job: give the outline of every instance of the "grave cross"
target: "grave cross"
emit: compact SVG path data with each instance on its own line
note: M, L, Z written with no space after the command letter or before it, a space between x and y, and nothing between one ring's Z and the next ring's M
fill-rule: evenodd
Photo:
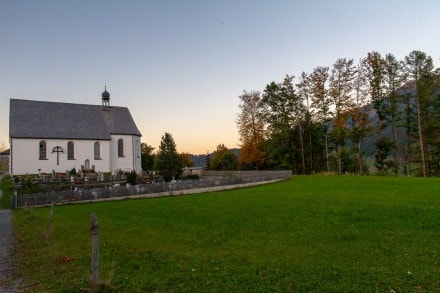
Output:
M56 152L57 154L57 165L59 165L59 153L63 153L63 149L59 146L57 146L53 148L52 153Z

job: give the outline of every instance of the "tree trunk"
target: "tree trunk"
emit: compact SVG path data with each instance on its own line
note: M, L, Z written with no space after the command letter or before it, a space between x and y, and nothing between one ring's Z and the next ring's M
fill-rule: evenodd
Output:
M309 147L310 163L310 172L311 174L314 170L313 158L312 147L312 137L310 129L310 125L309 128Z
M358 157L359 171L359 175L362 175L363 174L362 163L362 139L360 139L358 143Z
M299 132L301 148L302 160L302 172L305 173L305 160L304 147L302 131L302 127L303 126L299 125Z
M418 92L417 95L417 112L418 128L419 140L421 156L422 169L423 177L427 177L426 170L425 156L424 147L424 143L422 130L421 115L420 110L421 112L420 105L420 98Z
M402 174L402 161L400 148L398 143L397 130L397 129L393 120L392 124L392 128L394 141L395 154L395 162L397 163L398 169L398 176L401 176Z
M342 174L342 167L341 152L341 146L339 143L337 148L338 150L338 174Z
M326 130L325 137L325 146L326 158L327 172L330 172L329 160L328 147L328 135Z

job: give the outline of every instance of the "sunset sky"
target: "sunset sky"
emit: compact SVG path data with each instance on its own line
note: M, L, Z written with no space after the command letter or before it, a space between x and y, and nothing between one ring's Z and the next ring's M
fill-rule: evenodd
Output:
M421 50L432 57L436 67L440 67L440 0L419 1L392 0L370 1L353 0L291 1L240 1L234 0L162 1L17 1L0 0L0 142L9 143L9 98L92 104L100 104L105 83L111 95L111 105L128 107L141 133L142 141L157 148L164 133L169 132L174 137L178 151L199 154L211 153L220 142L230 148L238 147L239 139L235 122L239 109L239 95L245 90L263 90L270 81L280 82L286 74L298 76L304 71L310 73L316 66L331 66L340 56L358 60L371 51L393 54L401 60L413 50Z

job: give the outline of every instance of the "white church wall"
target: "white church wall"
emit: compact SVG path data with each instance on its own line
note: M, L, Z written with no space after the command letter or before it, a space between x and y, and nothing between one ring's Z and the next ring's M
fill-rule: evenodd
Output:
M133 135L111 135L111 167L113 171L119 169L123 171L129 171L136 170L134 160L135 156ZM120 157L118 154L118 140L122 138L123 144L123 156Z
M94 165L95 171L110 172L110 141L106 140L102 140L98 141L100 145L100 151L101 159L94 159L94 145L97 140L72 140L50 139L43 139L46 143L46 160L40 160L39 155L39 144L42 139L23 139L13 138L11 141L11 150L12 150L10 163L11 165L11 171L13 175L32 174L37 174L39 169L44 173L49 173L53 170L56 172L64 172L73 168L79 169L83 166L88 158L91 169ZM74 160L67 159L67 144L70 140L74 143ZM57 153L51 151L58 146L64 151L59 153L59 160L57 165Z
M134 161L134 168L137 173L139 173L142 171L141 152L141 144L140 137L136 136L134 136L132 137L133 143Z

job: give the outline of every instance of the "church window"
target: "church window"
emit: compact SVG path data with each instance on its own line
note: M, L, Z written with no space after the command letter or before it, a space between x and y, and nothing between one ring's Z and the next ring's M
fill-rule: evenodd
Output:
M67 144L67 150L68 160L74 160L74 143L71 141L70 140Z
M118 157L124 157L123 144L123 140L122 138L118 140Z
M39 159L41 160L45 160L47 159L46 142L43 140L39 142Z
M94 158L97 160L101 159L100 144L99 142L95 142L94 145Z

